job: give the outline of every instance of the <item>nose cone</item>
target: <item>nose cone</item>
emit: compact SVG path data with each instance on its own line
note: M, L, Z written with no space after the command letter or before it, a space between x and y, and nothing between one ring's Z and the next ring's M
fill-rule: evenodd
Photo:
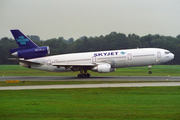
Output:
M174 54L172 53L171 52L170 57L171 60L174 59Z
M165 54L163 61L162 59L163 63L168 62L174 59L174 54L169 51L165 51L165 52L164 56Z

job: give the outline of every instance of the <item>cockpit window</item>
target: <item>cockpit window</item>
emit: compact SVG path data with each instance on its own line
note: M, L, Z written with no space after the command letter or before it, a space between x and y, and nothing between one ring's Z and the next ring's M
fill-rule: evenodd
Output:
M169 54L171 52L167 51L166 50L165 54Z

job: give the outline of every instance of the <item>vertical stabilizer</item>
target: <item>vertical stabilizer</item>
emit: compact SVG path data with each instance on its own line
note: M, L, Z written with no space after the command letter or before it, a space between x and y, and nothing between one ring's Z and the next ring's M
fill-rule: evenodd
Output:
M24 35L21 31L17 30L11 30L11 32L13 35L17 43L20 48L25 48L23 49L27 48L25 49L34 48L38 47L34 42Z
M20 48L11 49L10 52L11 54L19 50L23 50L33 48L37 48L38 47L34 42L24 35L21 31L17 30L10 30L19 47Z

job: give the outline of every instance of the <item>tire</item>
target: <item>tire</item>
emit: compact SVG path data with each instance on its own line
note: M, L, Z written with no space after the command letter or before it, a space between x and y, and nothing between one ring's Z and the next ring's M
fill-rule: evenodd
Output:
M89 72L88 74L87 72L86 77L89 78L90 76Z
M86 78L87 77L86 74L81 75L84 77L82 78Z
M80 74L77 75L78 78L82 78L83 76Z

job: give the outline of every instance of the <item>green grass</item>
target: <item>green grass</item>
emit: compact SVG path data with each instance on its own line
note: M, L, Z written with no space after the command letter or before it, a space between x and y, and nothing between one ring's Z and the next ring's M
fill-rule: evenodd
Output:
M5 91L0 91L0 120L28 120L32 119L43 120L57 120L61 119L66 120L74 120L78 119L85 120L94 119L101 120L99 119L107 120L116 119L135 120L133 119L142 120L160 120L158 119L167 120L180 120L180 87L142 87L140 88L104 88L82 89L62 89L40 90L19 90L13 91L9 90ZM159 65L152 67L153 75L148 75L148 67L121 68L117 69L116 72L109 73L105 74L88 71L92 76L169 76L179 76L180 70L180 66L176 65ZM76 76L80 72L70 72L58 73L41 71L30 69L25 68L18 65L0 65L0 76ZM23 85L32 85L65 84L85 84L102 83L105 81L50 81L28 81L17 83L5 83L4 81L0 81L0 86ZM116 81L106 81L106 83L117 83ZM118 83L122 83L120 80Z
M180 66L178 65L155 65L157 66L153 66L151 70L154 73L150 75L148 73L148 67L141 67L123 68L117 68L115 72L107 73L100 73L89 71L88 71L91 75L92 76L169 76L167 75L174 76L180 76ZM35 70L22 67L19 65L0 65L0 76L78 76L76 75L80 73L78 72L62 72L58 73L54 72L50 72Z
M134 119L141 120L180 120L180 87L143 87L139 88L111 88L77 89L62 89L40 90L28 90L6 91L0 91L0 120L29 120L33 119L38 120L61 120L59 119L68 120L74 120L78 119L85 120L95 119L100 120L100 119L107 120L117 119L134 120Z

